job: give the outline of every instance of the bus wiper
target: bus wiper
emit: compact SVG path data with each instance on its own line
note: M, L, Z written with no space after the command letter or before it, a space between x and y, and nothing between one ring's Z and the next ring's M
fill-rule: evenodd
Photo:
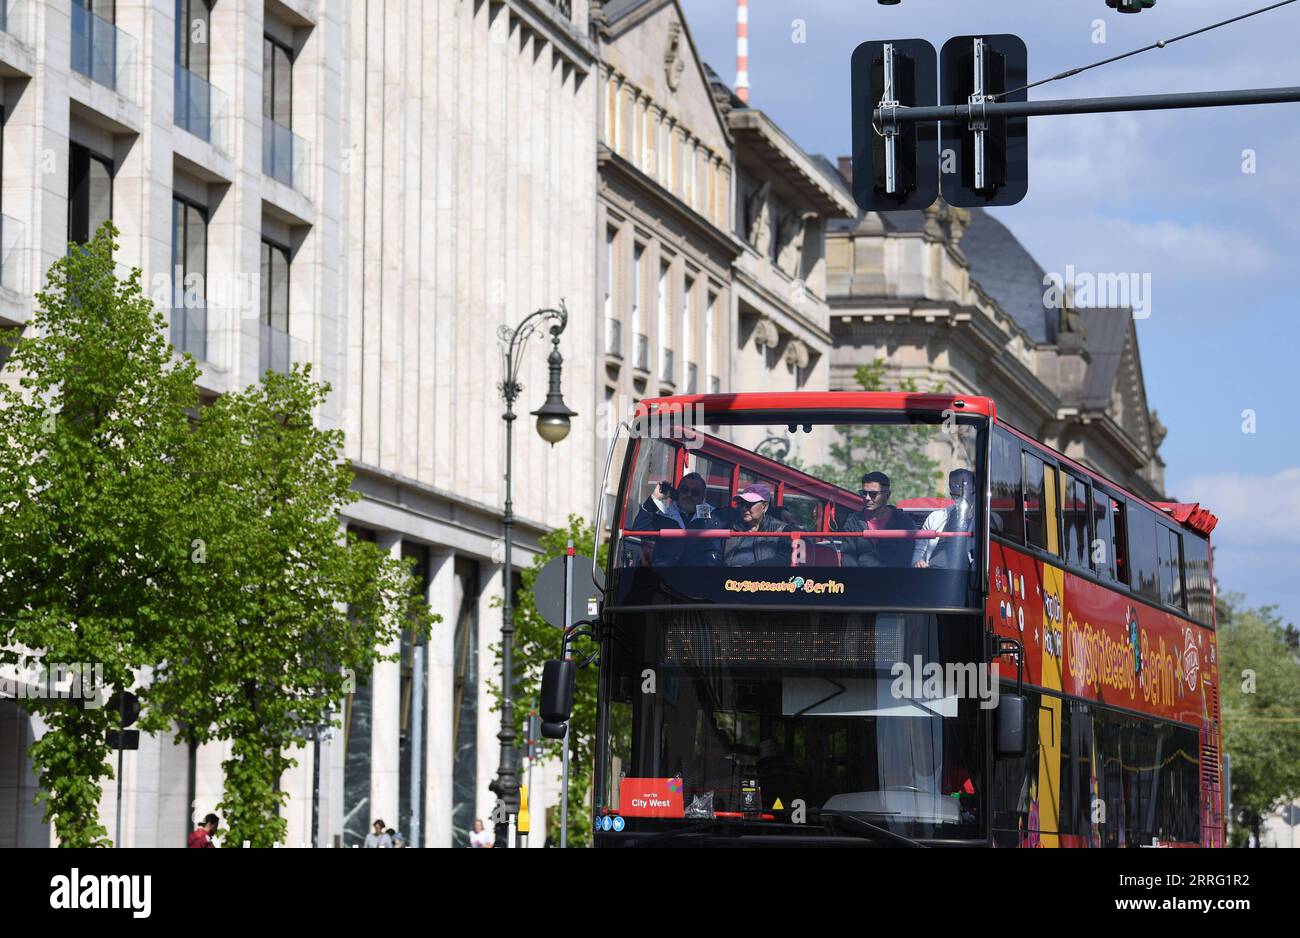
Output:
M820 817L834 822L847 821L857 829L850 832L864 837L873 837L891 842L904 847L926 849L926 845L912 839L869 822L853 814L844 812L824 810L820 812Z

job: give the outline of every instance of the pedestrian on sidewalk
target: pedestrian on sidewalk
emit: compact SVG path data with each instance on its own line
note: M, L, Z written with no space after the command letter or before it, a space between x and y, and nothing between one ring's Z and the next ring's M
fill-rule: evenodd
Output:
M187 848L215 848L211 838L218 828L219 824L219 817L213 813L209 813L201 824L189 835Z
M376 819L373 823L373 832L366 837L364 845L365 848L393 848L392 836L385 830L385 822L381 819Z

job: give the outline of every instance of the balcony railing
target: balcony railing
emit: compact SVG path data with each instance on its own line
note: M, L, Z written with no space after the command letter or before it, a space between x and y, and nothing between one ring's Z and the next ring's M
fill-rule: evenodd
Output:
M306 343L266 323L259 323L259 375L271 371L287 376L294 364L305 362L306 356Z
M24 263L26 256L25 249L25 229L22 223L8 216L0 216L0 287L18 293L26 292L26 283Z
M648 371L648 336L638 333L634 337L633 362L634 367L642 371Z
M200 362L208 360L208 310L202 304L173 307L171 311L171 343L178 353L188 353Z
M307 190L308 142L294 133L290 129L269 118L264 117L263 134L263 165L265 174L305 195Z
M621 321L613 318L605 318L605 351L607 355L617 358L622 358L621 337Z
M662 382L671 384L675 382L674 365L674 355L673 350L665 348L660 348L659 375Z
M685 391L688 395L697 393L697 387L698 369L696 363L688 362L686 365L686 384Z
M71 66L74 70L130 100L136 101L134 78L137 51L135 39L108 21L86 9L82 0L72 0Z
M224 153L230 152L226 136L228 100L225 94L195 73L178 65L175 76L174 123Z

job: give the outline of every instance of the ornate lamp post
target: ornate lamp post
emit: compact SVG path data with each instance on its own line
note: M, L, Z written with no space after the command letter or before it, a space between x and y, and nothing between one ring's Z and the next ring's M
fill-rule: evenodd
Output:
M497 777L488 787L499 799L493 818L499 843L508 829L509 816L518 813L520 788L516 758L512 695L513 608L512 595L512 539L514 519L512 501L512 432L515 419L514 405L523 387L517 380L523 352L528 340L542 328L548 328L553 348L548 356L549 386L545 403L533 413L538 434L552 446L569 435L571 417L578 415L563 402L560 385L562 357L559 351L559 338L567 324L567 311L562 300L558 309L539 309L528 316L514 330L503 324L498 331L504 361L504 380L499 386L506 403L503 419L506 425L505 499L503 516L505 577L502 634L502 689L501 726L498 736L501 745Z

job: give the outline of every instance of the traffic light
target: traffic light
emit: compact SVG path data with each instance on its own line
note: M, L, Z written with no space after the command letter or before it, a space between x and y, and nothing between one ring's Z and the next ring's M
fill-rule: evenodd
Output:
M1153 8L1156 4L1156 0L1106 0L1107 6L1122 13L1138 13L1145 9Z
M851 64L853 117L853 197L863 210L888 211L926 208L934 202L939 190L936 123L898 123L888 120L892 108L934 106L937 102L935 47L923 39L863 42L854 51ZM886 110L881 121L873 122L874 111L879 108Z
M1022 39L1011 34L995 35L954 37L944 44L940 57L940 104L966 107L970 120L945 124L941 132L942 187L943 199L951 205L971 207L1015 204L1025 197L1028 182L1027 151L1028 117L982 117L980 105L992 96L999 102L1027 101L1027 49Z
M124 729L136 722L141 709L138 697L129 691L123 692L119 691L111 697L108 706L109 712L116 712L119 717L119 730L110 730L107 734L107 743L111 749L139 750L139 730Z

